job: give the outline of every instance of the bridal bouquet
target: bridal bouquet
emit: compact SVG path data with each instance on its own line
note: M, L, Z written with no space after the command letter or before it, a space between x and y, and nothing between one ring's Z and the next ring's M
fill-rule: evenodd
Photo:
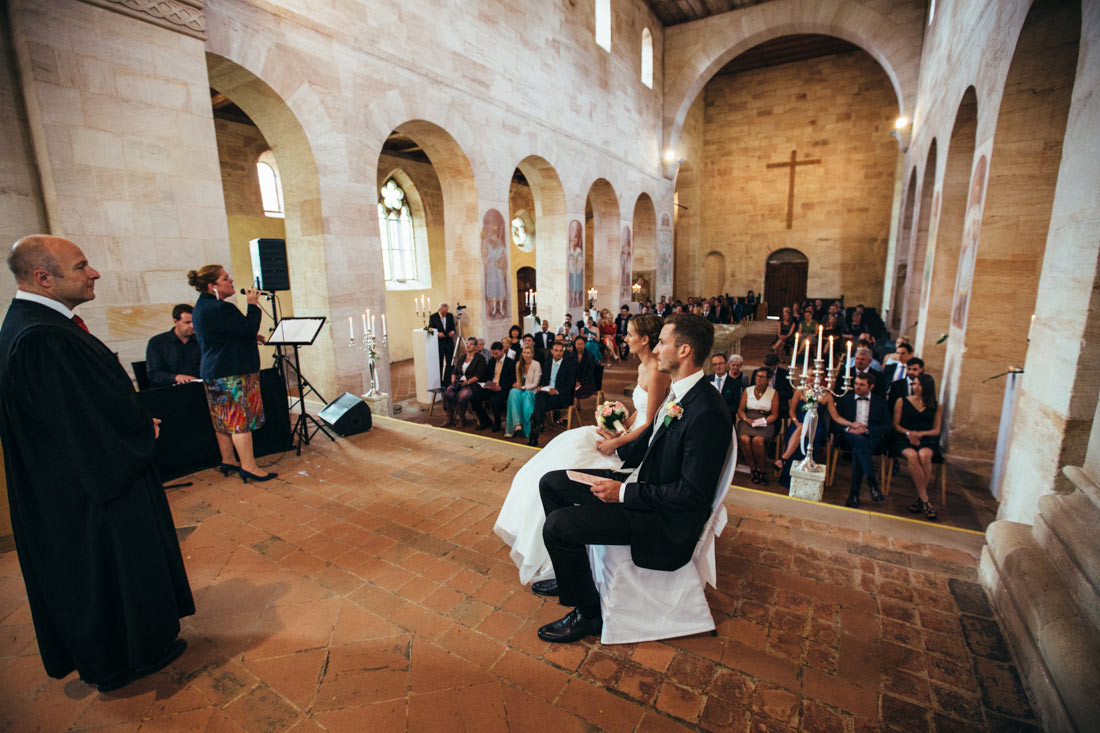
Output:
M606 401L597 407L595 416L597 425L607 430L612 430L618 434L626 433L626 429L623 424L627 417L627 410L625 406L622 402L614 401Z

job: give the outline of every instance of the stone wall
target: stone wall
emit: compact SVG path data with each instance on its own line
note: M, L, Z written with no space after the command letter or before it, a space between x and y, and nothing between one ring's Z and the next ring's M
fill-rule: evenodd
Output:
M808 295L844 295L852 302L876 302L880 299L888 236L897 144L890 136L898 111L888 77L868 54L858 51L714 78L706 87L702 191L702 230L700 254L716 252L726 257L727 271L723 292L763 291L766 258L772 251L788 247L802 251L809 259ZM788 164L793 149L800 160L820 160L818 164L797 166L792 213L788 229L789 167L769 168L768 164Z

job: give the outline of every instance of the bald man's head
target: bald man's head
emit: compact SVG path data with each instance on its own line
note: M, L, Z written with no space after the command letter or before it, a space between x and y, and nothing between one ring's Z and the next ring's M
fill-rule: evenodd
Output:
M65 241L48 235L34 234L22 237L14 245L7 259L8 266L18 282L22 284L30 284L33 280L33 271L39 269L44 270L56 277L63 276L51 243L55 241Z
M24 237L17 241L8 257L8 265L15 276L20 290L37 294L57 300L70 309L95 298L94 284L101 275L90 266L84 254L78 246L63 238L37 234Z

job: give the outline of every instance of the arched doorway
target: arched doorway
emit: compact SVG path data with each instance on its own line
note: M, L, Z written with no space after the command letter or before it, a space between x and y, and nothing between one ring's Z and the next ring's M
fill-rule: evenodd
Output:
M764 297L768 307L768 315L781 315L783 307L805 299L808 274L808 258L801 251L791 248L783 248L772 253L768 258L766 263Z
M591 186L588 192L586 206L586 240L591 246L586 247L586 287L596 287L597 293L596 308L606 307L617 313L621 304L620 299L621 262L623 253L620 209L617 195L610 182L600 177Z
M535 268L528 266L524 266L517 269L515 273L515 278L517 294L518 311L520 315L520 319L530 314L531 311L527 304L526 296L527 292L537 290L536 281L536 272Z
M539 316L550 320L552 324L560 323L569 299L566 285L569 262L569 253L564 189L555 168L541 156L529 155L519 162L513 174L514 183L520 178L525 181L533 207L528 212L535 239L533 246L524 253L517 246L512 249L513 272L529 265L542 275L536 310ZM525 300L519 299L517 313L525 308ZM517 292L522 288L516 281ZM516 322L521 322L521 315Z
M642 304L653 297L652 286L655 279L657 252L657 218L653 201L647 193L641 193L636 201L633 213L633 258L630 288L636 284L641 286L634 298Z

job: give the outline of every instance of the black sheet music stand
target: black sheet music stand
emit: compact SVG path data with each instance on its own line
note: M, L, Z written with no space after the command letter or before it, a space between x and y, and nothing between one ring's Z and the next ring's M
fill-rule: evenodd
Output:
M302 445L310 443L311 438L319 431L334 442L334 437L325 429L323 425L307 412L305 402L306 395L311 392L323 403L327 404L327 400L317 391L301 372L299 362L299 347L312 345L316 339L326 320L324 316L318 317L285 317L277 323L266 343L277 347L276 358L284 375L286 366L293 369L297 386L297 402L290 406L291 413L298 407L299 413L291 433L297 455L301 454ZM285 346L290 346L293 352L293 361L281 349Z

